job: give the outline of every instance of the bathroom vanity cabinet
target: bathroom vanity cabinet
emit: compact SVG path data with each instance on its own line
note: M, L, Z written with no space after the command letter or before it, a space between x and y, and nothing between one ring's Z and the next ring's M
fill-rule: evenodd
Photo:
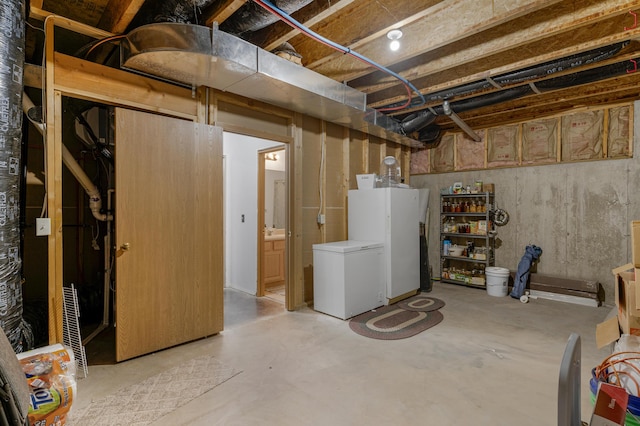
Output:
M285 254L285 242L284 235L272 235L270 236L265 236L264 247L264 260L263 264L264 272L264 281L265 287L272 287L278 285L284 284L285 276L285 268L284 264Z

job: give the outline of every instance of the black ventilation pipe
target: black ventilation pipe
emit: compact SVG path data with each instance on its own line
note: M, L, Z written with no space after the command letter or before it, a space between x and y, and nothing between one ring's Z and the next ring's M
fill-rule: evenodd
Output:
M636 63L640 62L640 58L623 61L542 81L537 82L533 85L525 85L451 103L451 109L458 113L513 100L529 95L568 88L575 86L582 85L638 71ZM429 110L425 110L419 114L425 122L433 123L436 116L444 113L442 106L437 106ZM433 134L432 127L437 125L429 125L422 128L419 132L418 140L428 145L430 141L428 137ZM404 119L409 123L413 125L417 119L412 114Z
M22 102L25 41L25 20L26 10L24 0L4 0L0 9L0 43L3 47L3 53L0 57L0 326L8 338L15 352L22 352L31 348L33 339L30 328L22 317L23 309L21 273L20 232L20 206L22 122Z
M458 96L465 96L495 87L494 84L500 86L517 84L542 78L549 75L582 66L598 62L612 57L621 51L630 42L626 41L612 45L573 55L554 61L497 76L492 78L493 84L488 79L463 85L442 91L424 95L427 102L443 101ZM402 120L401 125L406 135L419 130L431 124L435 118L432 112L413 113ZM502 93L494 98L491 93L486 97L480 96L478 101L473 101L465 110L454 108L455 113L478 107L472 105L479 102L480 106L484 106L484 102L491 102L487 104L494 104L502 101L499 99L509 100L532 92L523 93L519 90L495 92ZM440 106L437 114L443 114ZM384 107L392 107L397 105L393 104ZM457 103L452 105L461 105Z

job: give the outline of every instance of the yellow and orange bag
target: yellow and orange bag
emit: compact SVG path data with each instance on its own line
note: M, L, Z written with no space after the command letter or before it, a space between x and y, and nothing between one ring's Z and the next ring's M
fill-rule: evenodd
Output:
M35 426L62 426L66 424L66 420L76 391L75 370L75 361L72 350L57 344L19 354L18 356L30 388L30 402L28 414L30 425Z

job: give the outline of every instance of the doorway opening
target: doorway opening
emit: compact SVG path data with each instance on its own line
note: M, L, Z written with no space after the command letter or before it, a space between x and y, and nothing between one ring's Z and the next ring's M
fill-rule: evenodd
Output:
M224 234L225 250L225 323L235 315L227 304L227 293L239 291L270 303L277 301L276 309L280 311L286 309L287 265L286 259L288 234L287 223L288 218L287 209L287 144L281 142L228 132L224 132L223 139L224 167ZM256 315L260 316L261 309L255 309Z
M257 296L270 298L284 304L286 303L286 269L285 265L286 239L286 152L282 145L278 147L260 151L258 158L259 169L258 184L258 208L259 214L258 223L263 225L262 232L258 233L259 242L258 261L258 289Z

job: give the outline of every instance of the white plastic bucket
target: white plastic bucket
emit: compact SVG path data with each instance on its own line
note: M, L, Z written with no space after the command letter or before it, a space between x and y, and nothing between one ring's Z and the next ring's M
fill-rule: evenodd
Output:
M488 267L485 269L486 281L486 287L488 295L493 296L499 297L503 297L507 295L508 289L508 281L510 272L507 268L497 267Z

